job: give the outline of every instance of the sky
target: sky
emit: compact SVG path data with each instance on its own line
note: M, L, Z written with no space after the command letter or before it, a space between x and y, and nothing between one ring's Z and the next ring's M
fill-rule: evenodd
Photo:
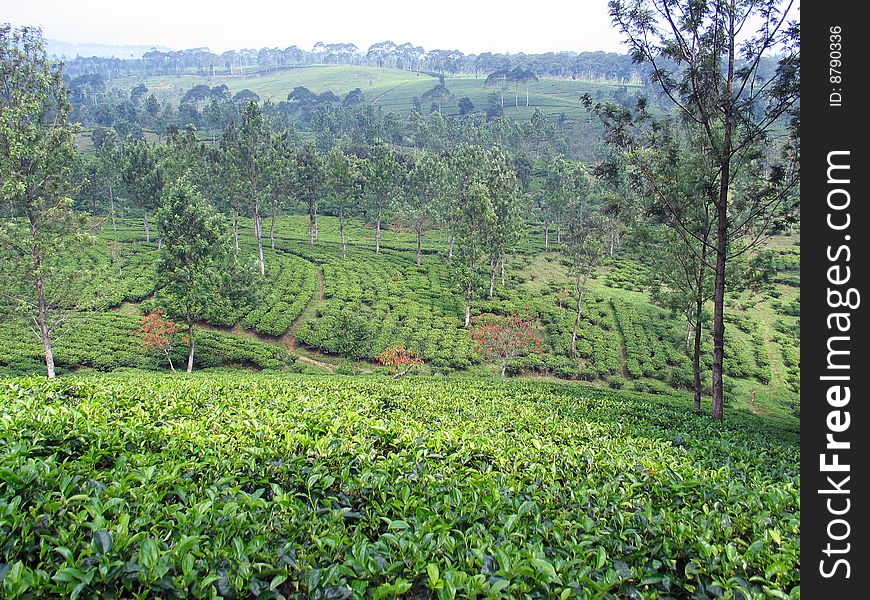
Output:
M298 46L308 51L316 43L353 43L363 50L373 43L388 40L399 44L408 42L431 49L459 50L467 54L484 52L537 53L553 51L602 51L625 52L620 36L610 23L606 0L542 1L517 3L500 0L473 1L463 0L307 0L251 0L247 2L219 0L0 0L0 21L17 25L42 26L44 37L65 42L163 46L176 50L205 46L218 53L231 49Z

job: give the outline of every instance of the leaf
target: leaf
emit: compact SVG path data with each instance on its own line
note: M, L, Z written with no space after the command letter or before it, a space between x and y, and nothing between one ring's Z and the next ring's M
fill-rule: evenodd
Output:
M547 560L539 558L532 558L530 561L537 571L546 577L548 582L561 583L561 581L557 575L554 566Z
M439 581L440 577L440 572L437 564L433 563L429 563L427 566L427 573L429 578L430 586L433 590L437 585Z
M603 568L606 563L607 559L607 555L606 551L603 546L598 546L596 552L596 568L599 569Z
M104 529L96 531L93 535L93 542L99 555L107 554L111 550L113 543L113 539L111 533Z
M153 538L146 538L142 543L140 547L140 558L139 563L146 571L152 571L157 565L160 555L157 543Z

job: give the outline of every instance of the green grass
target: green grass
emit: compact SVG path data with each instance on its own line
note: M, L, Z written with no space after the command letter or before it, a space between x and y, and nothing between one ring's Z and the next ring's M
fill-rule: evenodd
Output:
M688 401L560 384L419 378L406 379L247 375L237 373L170 376L141 373L0 381L0 523L3 533L3 597L305 597L316 598L461 597L595 598L720 596L759 598L799 594L800 492L798 435L795 430L740 410L730 411L722 424L690 413Z

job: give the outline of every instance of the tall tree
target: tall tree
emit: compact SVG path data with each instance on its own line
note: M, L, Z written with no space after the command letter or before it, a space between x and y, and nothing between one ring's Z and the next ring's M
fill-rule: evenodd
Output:
M716 215L716 235L712 242L714 279L713 344L713 418L722 419L724 404L723 371L725 319L726 269L731 240L749 237L749 244L740 244L742 253L757 240L796 187L798 180L797 153L790 154L786 160L763 165L761 171L767 173L765 189L742 190L732 184L739 171L780 155L759 153L759 145L797 104L800 94L799 25L791 16L792 0L726 0L715 2L697 2L689 0L611 0L610 15L627 40L634 61L650 66L651 76L684 119L702 131L703 146L697 149L714 157L717 164L715 179L710 182L717 192L709 198ZM779 59L776 69L766 70L764 59L777 53ZM739 207L741 214L735 218L734 209Z
M272 136L269 149L270 155L266 170L266 177L270 203L270 225L269 229L270 247L275 249L275 233L277 217L282 205L286 205L293 192L294 139L289 132L283 132Z
M297 152L294 165L294 193L296 197L307 209L309 220L309 244L315 244L318 236L318 226L317 221L319 200L324 190L324 168L323 159L313 143L305 143Z
M269 158L269 134L265 126L261 109L255 102L249 101L244 106L241 112L240 123L235 141L234 153L241 177L246 183L247 202L253 212L254 229L258 253L258 263L261 276L265 276L265 264L262 237L262 216L261 212L263 196L262 176Z
M582 308L589 278L605 255L606 239L603 218L587 201L579 200L572 203L567 212L567 222L564 251L571 262L571 270L577 302L576 315L571 338L571 353L577 355L577 342L582 315Z
M183 176L168 185L164 191L161 205L155 217L164 239L158 259L158 300L172 316L185 320L189 345L187 371L193 370L196 341L195 324L211 315L229 312L234 303L238 303L252 288L251 270L244 268L232 248L227 224L222 216L205 201L195 186Z
M148 217L149 211L155 209L159 204L159 200L163 185L163 178L159 169L155 150L142 138L129 138L124 146L124 167L122 177L126 191L135 204L142 209L144 228L147 243L151 241L151 235Z
M383 142L378 142L371 148L366 165L366 195L369 205L369 212L374 213L375 223L375 247L376 253L380 253L380 248L382 221L385 212L391 209L400 194L402 183L405 173L404 169L395 150Z
M334 147L327 154L325 158L325 171L326 185L329 191L331 200L339 218L339 230L342 247L342 256L347 257L347 238L345 230L347 213L355 200L359 198L363 185L360 159L354 154L346 152L338 147Z
M440 205L449 192L449 177L445 160L437 154L431 153L425 153L416 159L413 166L408 175L408 184L406 188L406 197L405 212L413 224L417 240L416 255L416 265L421 266L422 248L422 241L426 228L433 219L435 208Z
M52 319L50 314L52 295L71 290L59 276L64 271L58 259L68 252L81 230L82 222L72 210L70 175L76 152L73 142L75 127L68 122L70 107L60 65L47 59L41 30L30 28L13 29L8 25L0 25L0 166L0 196L12 209L12 218L0 226L0 247L3 251L1 277L8 280L0 284L7 298L26 310L42 343L48 378L56 377L52 341Z
M97 172L100 182L109 200L110 218L113 230L116 230L115 192L121 179L121 168L123 152L117 133L113 129L95 128L92 135L97 161Z

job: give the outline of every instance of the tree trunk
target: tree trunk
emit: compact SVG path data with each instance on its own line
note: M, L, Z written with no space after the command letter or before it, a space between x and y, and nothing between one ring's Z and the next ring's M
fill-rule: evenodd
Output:
M556 241L558 245L562 242L561 235L561 218L557 216L556 223L556 235L557 237Z
M506 371L507 363L506 361L502 363L501 376L502 379L505 379L506 375Z
M144 229L146 236L146 242L150 243L150 232L148 220L148 213L147 209L143 209L144 219Z
M277 203L273 203L271 214L270 231L270 244L272 249L275 249L275 239L274 234L276 225L277 213L278 208Z
M115 210L113 190L113 186L110 180L108 186L109 195L110 201L110 217L113 231L116 231Z
M469 327L470 323L471 303L473 287L473 280L470 276L466 285L465 302L465 319L464 323L465 327Z
M343 206L339 206L339 223L340 235L342 246L342 253L343 257L347 257L347 243L345 235L344 224L344 211Z
M712 394L712 418L719 420L723 418L724 408L724 386L723 373L725 324L724 319L724 300L725 296L728 223L728 194L730 186L730 165L732 149L733 121L732 107L728 102L732 99L735 62L735 50L734 19L732 13L729 25L729 40L726 87L724 98L728 99L722 109L724 113L724 121L721 158L719 195L716 205L717 211L717 236L714 290L713 337Z
M314 240L316 243L319 239L319 225L318 220L317 205L315 201L314 210Z
M545 221L545 250L549 250L549 231L550 225L548 220L546 223Z
M693 365L694 387L694 407L697 412L701 412L701 404L702 388L700 359L701 353L702 329L701 319L703 304L699 299L696 305L696 312L694 330Z
M422 220L418 220L416 228L417 239L416 262L418 268L421 264L422 246L423 224Z
M490 259L490 272L489 285L488 298L491 299L493 298L495 282L496 270L496 263L495 259Z
M264 254L262 240L262 227L259 202L255 202L254 207L254 221L255 235L257 242L258 251L259 269L262 276L265 276Z
M381 228L381 212L379 209L377 213L376 224L376 253L379 254L380 252Z
M448 236L448 244L449 248L448 253L448 259L453 259L455 240L455 233L449 231Z
M191 373L193 369L194 359L195 344L194 331L194 325L191 319L188 322L188 327L189 349L187 365L187 372Z
M167 359L171 370L172 372L176 372L171 358L170 352L167 350L165 353Z
M44 281L41 275L38 275L36 279L36 286L38 298L38 324L43 345L45 362L47 371L47 377L50 379L56 377L52 345L49 332L47 308L45 299L44 286ZM37 268L39 268L40 263L38 246L34 246L34 254Z
M238 211L234 208L232 208L232 227L234 238L235 250L237 254L239 250L239 239L238 216Z
M505 283L505 257L506 256L502 255L501 260L501 284L504 289Z
M581 282L579 275L576 281L576 288L578 293L578 297L576 313L576 317L573 329L571 344L571 349L572 355L576 356L577 352L576 345L582 313L582 303L585 290L585 276Z

